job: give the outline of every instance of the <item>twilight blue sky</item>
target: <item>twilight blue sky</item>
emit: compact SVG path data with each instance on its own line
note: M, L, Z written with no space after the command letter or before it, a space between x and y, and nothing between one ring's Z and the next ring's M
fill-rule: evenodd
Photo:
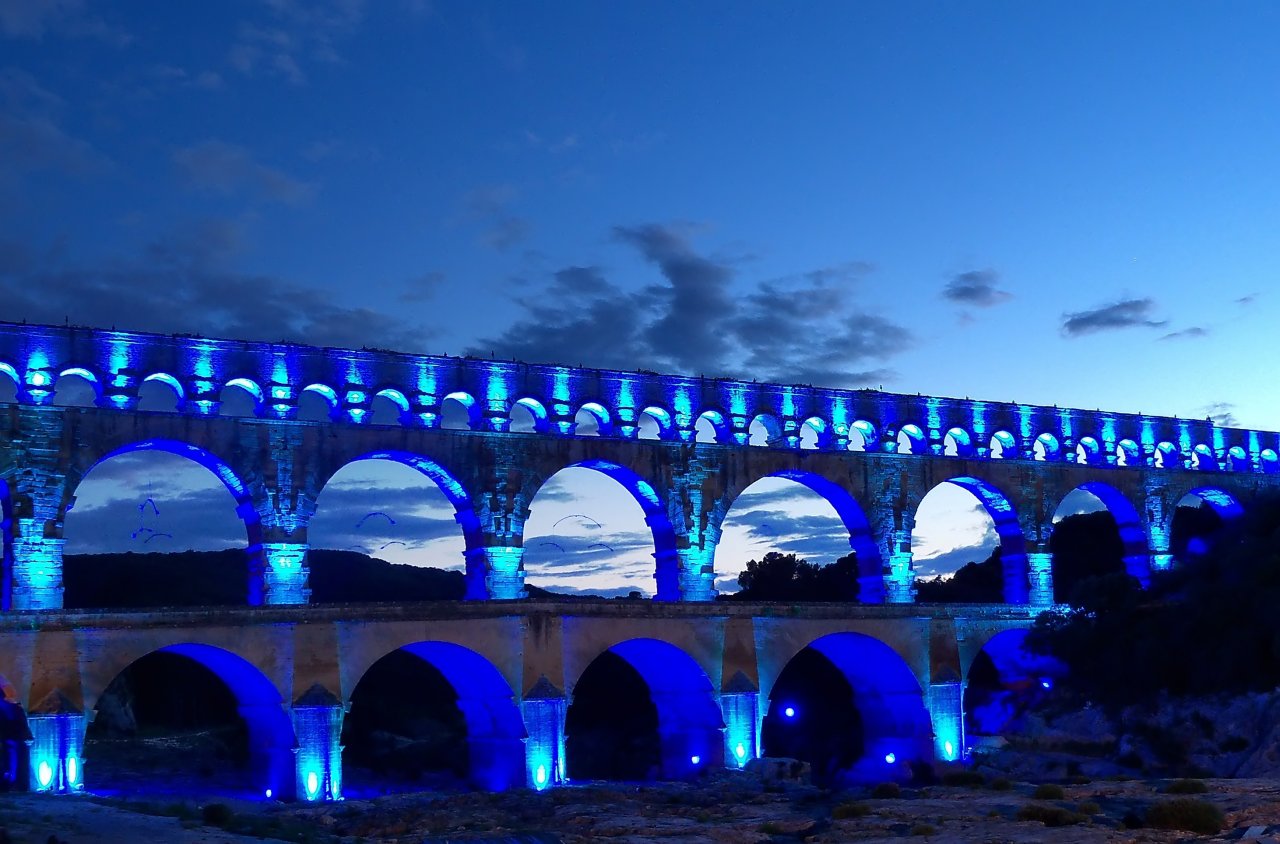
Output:
M708 373L1228 419L1270 430L1280 426L1280 392L1264 387L1277 317L1280 115L1280 6L1261 3L518 3L331 0L184 3L0 0L0 289L7 318L342 344Z

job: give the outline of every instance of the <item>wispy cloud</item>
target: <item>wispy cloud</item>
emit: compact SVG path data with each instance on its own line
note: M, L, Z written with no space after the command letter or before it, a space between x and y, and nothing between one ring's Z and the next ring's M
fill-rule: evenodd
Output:
M506 252L527 239L533 230L532 221L511 211L520 191L512 184L493 184L474 189L463 196L462 203L464 221L477 225L480 230L478 238L482 244L499 252Z
M73 176L82 176L107 170L112 166L110 160L87 142L72 135L63 126L64 100L44 87L31 74L12 68L0 70L0 182L17 183L36 171L46 170Z
M948 281L942 292L942 296L949 301L962 305L985 308L996 306L1012 299L1012 294L998 287L999 274L993 269L984 269L959 273Z
M1215 424L1224 427L1238 427L1238 421L1234 414L1235 404L1228 402L1214 402L1200 408L1207 418L1212 420Z
M212 139L175 151L173 160L184 183L192 189L224 195L242 194L258 199L292 205L302 204L312 199L317 191L314 185L290 176L282 171L258 162L250 151L243 147Z
M88 12L85 0L0 0L0 33L8 38L41 41L46 37L60 37L93 39L122 47L132 42L132 36L123 28L110 24L101 17Z
M228 53L228 61L234 69L247 76L263 73L284 79L293 84L304 84L308 80L305 66L309 63L338 64L343 61L339 49L340 42L354 33L364 21L366 10L365 0L264 0L268 16L266 20L241 22L235 42Z
M1197 339L1208 336L1210 332L1208 328L1197 326L1194 326L1165 334L1159 339L1163 341L1174 340Z
M1153 312L1156 306L1155 300L1147 298L1126 299L1088 310L1063 314L1062 332L1069 337L1078 337L1086 334L1137 327L1152 328L1164 327L1168 321L1153 318Z
M376 338L379 344L408 351L420 350L433 331L403 313L386 313L367 307L347 308L303 284L275 276L243 272L233 267L241 239L240 227L231 221L213 220L165 233L141 252L90 264L70 263L56 255L41 254L19 243L0 243L0 292L8 319L50 323L71 322L163 332L188 332L255 340L282 340L359 348Z

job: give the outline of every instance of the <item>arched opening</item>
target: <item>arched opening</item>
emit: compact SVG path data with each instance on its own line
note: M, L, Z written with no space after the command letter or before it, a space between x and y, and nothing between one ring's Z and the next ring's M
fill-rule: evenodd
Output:
M1199 444L1194 447L1192 454L1192 468L1199 471L1219 471L1221 468L1211 447L1205 444Z
M9 364L0 362L0 403L7 403L14 404L18 402L20 378L15 368Z
M728 425L724 416L717 411L709 410L699 415L695 423L695 441L699 443L716 443L725 442L728 438Z
M611 431L611 421L609 413L602 405L592 402L587 402L581 407L575 416L574 431L574 436L597 436L608 435Z
M333 389L321 384L313 384L304 388L298 396L297 409L297 417L298 421L319 422L326 422L335 420L338 415L338 407L339 403L337 393Z
M864 420L859 420L850 425L848 451L875 451L876 430L873 424Z
M671 416L666 410L656 407L647 407L638 415L638 427L637 438L643 440L666 440L671 438L673 434L673 424Z
M957 427L949 429L944 438L944 456L963 457L969 457L973 456L974 451L970 435L963 429Z
M154 373L145 377L139 385L137 410L145 412L176 412L181 409L184 393L181 383L174 377L165 373Z
M370 412L367 420L371 425L401 426L407 424L409 416L409 401L399 390L388 388L380 391L373 396L370 403Z
M1170 521L1170 551L1176 561L1186 563L1203 556L1210 550L1216 533L1227 523L1243 515L1243 508L1233 496L1223 490L1209 487L1201 487L1190 491L1178 501Z
M1086 465L1095 464L1099 462L1101 450L1099 443L1093 437L1085 436L1080 439L1077 444L1075 456L1075 462L1082 465Z
M918 455L927 453L927 447L924 432L919 426L910 423L902 426L898 433L896 450L898 454L911 454Z
M801 425L799 442L801 449L812 450L826 448L830 440L829 429L825 420L817 417L810 417Z
M1159 442L1154 449L1153 460L1155 468L1179 468L1183 466L1183 460L1176 447L1171 442Z
M55 383L55 390L52 401L55 406L70 407L93 407L97 405L100 395L100 385L96 377L90 371L80 368L71 368L63 371Z
M1057 461L1060 457L1061 448L1059 442L1055 436L1047 432L1039 435L1033 443L1033 459L1037 461Z
M1272 473L1280 471L1280 455L1273 449L1267 448L1259 452L1260 467L1264 473Z
M1233 471L1249 471L1252 467L1248 454L1242 446L1232 446L1226 451L1227 464L1227 468Z
M447 470L433 461L404 452L382 452L366 455L343 466L328 480L316 499L316 509L309 526L312 603L462 599L465 593L464 552L481 545L479 520L467 494Z
M856 500L843 488L814 473L793 472L761 478L744 489L730 505L721 526L721 537L716 549L716 588L722 593L737 593L740 599L758 601L883 601L884 593L880 557L867 520Z
M472 650L451 642L432 641L410 644L381 658L366 671L351 693L350 710L344 721L342 740L345 750L344 789L348 795L364 797L387 792L456 787L461 784L488 791L499 791L524 785L524 726L510 686L493 664Z
M1025 715L1033 710L1046 699L1056 681L1065 674L1066 668L1061 662L1051 657L1031 652L1025 645L1028 633L1027 629L1008 629L996 634L984 644L969 668L963 700L965 719L965 734L971 746L979 745L1019 732Z
M565 725L567 770L569 778L638 781L691 779L723 765L723 723L711 681L693 658L672 644L653 639L632 639L612 646L588 665L573 687Z
M545 432L547 428L547 413L545 407L535 399L529 398L522 398L512 404L508 416L510 422L509 431L516 433L526 433Z
M479 408L475 399L471 395L464 392L454 392L445 396L441 403L440 423L439 427L448 430L476 430L479 422Z
M1015 459L1019 456L1016 449L1016 441L1012 434L1007 431L999 430L992 435L988 444L990 457L994 459Z
M141 657L123 670L97 699L94 717L86 730L84 779L92 792L137 795L172 792L251 799L292 797L294 732L278 690L255 666L229 651L203 644L180 644L165 647Z
M827 787L909 778L912 763L932 761L932 729L919 683L911 669L891 647L876 639L856 632L830 634L813 642L785 664L769 692L767 712L762 723L762 747L764 756L797 758L810 764L815 782Z
M246 550L260 542L260 525L244 485L225 464L201 448L174 441L154 440L124 446L96 461L74 485L75 505L64 518L64 606L75 608L240 605L260 602L262 583Z
M912 536L913 561L917 574L917 601L932 603L999 603L1026 604L1030 598L1024 536L1014 508L1008 497L990 483L971 477L957 477L936 486L925 495L917 509Z
M752 419L748 429L748 446L770 447L781 445L782 437L782 428L776 417L770 414L759 414Z
M529 515L524 526L524 563L527 584L558 592L609 596L648 595L654 592L655 558L658 566L658 594L663 594L663 577L674 578L675 539L672 527L653 487L629 469L603 461L585 461L558 471L540 485L529 504ZM673 581L666 588L678 588Z
M261 388L252 380L245 378L236 378L227 382L220 394L219 415L227 417L255 417L259 415L263 404L263 394Z
M1116 465L1119 467L1139 467L1143 465L1140 450L1136 442L1130 439L1121 439L1116 446Z
M1105 483L1091 482L1082 485L1065 496L1055 511L1050 539L1055 600L1061 603L1071 602L1077 589L1088 580L1126 572L1144 587L1149 583L1150 572L1145 531L1137 511L1122 493Z

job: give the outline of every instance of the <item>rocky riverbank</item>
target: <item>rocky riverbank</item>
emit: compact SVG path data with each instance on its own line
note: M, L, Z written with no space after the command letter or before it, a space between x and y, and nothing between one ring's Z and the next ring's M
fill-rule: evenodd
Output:
M725 772L698 783L637 786L582 785L543 792L404 794L323 806L244 804L143 803L87 797L63 798L15 795L0 800L0 821L8 827L11 841L44 844L51 833L69 844L145 841L221 844L265 839L331 844L360 841L393 844L457 841L556 842L568 844L606 840L625 842L878 842L912 837L939 842L1172 842L1192 840L1280 841L1280 782L1270 779L1207 780L1204 794L1171 795L1169 781L1137 780L1084 782L1048 787L969 775L924 788L868 789L829 793L804 785L766 785L748 774ZM1188 800L1220 812L1222 831L1211 835L1138 826L1159 819L1158 805Z

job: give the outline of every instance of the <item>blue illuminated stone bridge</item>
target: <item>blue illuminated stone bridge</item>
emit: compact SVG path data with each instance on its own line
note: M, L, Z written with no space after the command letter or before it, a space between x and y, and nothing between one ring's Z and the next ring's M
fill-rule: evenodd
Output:
M30 763L34 788L75 791L89 778L80 755L86 716L112 676L143 655L161 648L199 660L232 686L272 773L275 793L324 800L341 795L337 734L360 668L401 647L436 665L460 693L482 786L561 782L564 703L588 650L617 652L650 681L662 722L665 774L687 776L687 764L731 763L755 753L777 660L813 645L843 671L897 752L952 761L963 754L960 702L969 662L934 655L963 652L970 624L1022 627L1053 599L1049 538L1058 504L1075 489L1093 493L1116 518L1127 571L1142 582L1171 564L1169 533L1176 503L1193 493L1227 519L1260 493L1280 486L1280 434L1167 417L475 359L0 323L0 504L3 508L5 617L0 625L6 698L27 710L35 739ZM63 524L81 479L104 459L137 450L161 450L195 461L215 474L235 498L246 532L248 609L102 616L61 611ZM307 530L319 493L339 470L357 460L397 460L433 480L448 497L463 535L468 603L403 621L389 608L308 608ZM725 514L741 491L766 476L791 479L818 493L836 509L857 557L860 604L824 610L825 628L775 617L776 608L714 604L715 552ZM595 607L510 603L524 597L523 534L531 500L543 483L568 466L592 469L618 482L640 504L653 537L657 604ZM1000 541L1005 603L994 608L915 606L911 543L915 511L927 492L944 482L969 490L993 519ZM570 634L586 616L628 631L628 638L597 636L584 647ZM685 736L713 730L725 745L689 753ZM362 631L383 625L399 631L376 647L363 643ZM786 640L770 666L756 658L770 636ZM297 642L321 629L330 637L318 651ZM685 707L695 688L716 706ZM659 673L679 651L688 670Z

